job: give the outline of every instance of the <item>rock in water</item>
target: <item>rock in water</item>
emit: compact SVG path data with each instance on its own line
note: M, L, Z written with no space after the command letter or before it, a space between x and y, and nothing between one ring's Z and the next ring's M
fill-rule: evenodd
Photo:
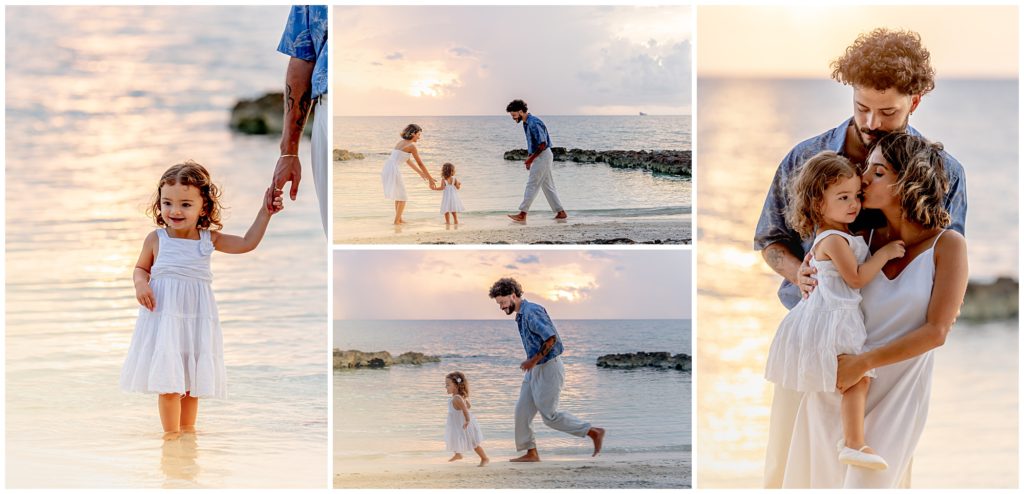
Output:
M387 351L373 352L365 352L354 350L343 351L335 349L333 353L333 369L385 368L394 365L420 365L427 363L440 361L440 357L427 355L417 352L406 352L394 358Z
M691 372L691 356L683 354L672 355L668 352L637 352L639 353L610 354L599 357L596 365L603 368L628 369L647 367L663 369L673 369L687 372Z
M267 94L252 100L241 99L231 110L230 127L235 130L247 134L263 135L267 134L280 135L283 129L284 107L283 93L276 92ZM311 105L304 132L307 136L311 134L311 125L314 114L315 105Z
M993 283L985 284L974 282L969 282L961 311L960 318L965 320L980 321L1008 319L1018 318L1019 285L1017 281L1010 278L1000 277Z
M333 161L347 161L355 159L359 159L360 160L364 159L364 155L360 153L354 153L344 149L333 149Z
M587 150L575 148L567 150L563 147L551 147L554 161L569 161L583 164L600 163L605 163L614 168L640 169L663 174L691 177L691 151L664 150L654 151L631 151L615 150L603 151ZM528 155L526 149L514 149L503 153L504 160L521 161L526 159Z

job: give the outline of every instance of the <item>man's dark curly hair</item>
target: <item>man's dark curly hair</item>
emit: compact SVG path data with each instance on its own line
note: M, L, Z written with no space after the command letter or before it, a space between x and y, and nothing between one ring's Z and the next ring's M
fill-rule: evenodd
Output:
M518 297L522 297L523 290L520 284L513 278L501 278L492 285L489 292L489 297L493 299L500 296L508 296L514 294Z
M515 99L508 104L506 108L506 112L528 111L526 102L520 99Z
M930 53L921 44L921 39L919 33L904 30L892 31L885 28L879 28L865 34L861 34L846 50L844 55L831 63L832 78L844 84L882 90L894 88L903 94L912 95L924 95L935 88L934 71L930 63Z

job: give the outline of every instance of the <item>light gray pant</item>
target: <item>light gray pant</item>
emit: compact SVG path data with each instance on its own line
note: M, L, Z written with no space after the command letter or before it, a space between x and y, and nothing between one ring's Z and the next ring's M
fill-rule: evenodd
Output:
M515 422L515 438L517 451L521 451L536 448L534 432L532 426L532 421L538 412L541 414L544 424L553 429L584 438L591 428L590 423L584 422L571 414L557 411L559 402L559 396L564 383L564 367L559 356L545 363L538 365L525 373L519 397L516 403L514 416Z
M322 97L318 101L311 132L311 164L316 194L318 200L322 223L325 234L327 233L328 202L327 185L328 179L327 174L330 150L329 151L328 127L327 123L330 115L330 107L326 103L328 98Z
M552 173L553 159L553 154L550 149L546 149L532 162L523 200L519 207L519 211L528 212L531 205L539 191L543 191L549 205L553 212L559 212L564 210L558 197L554 182Z

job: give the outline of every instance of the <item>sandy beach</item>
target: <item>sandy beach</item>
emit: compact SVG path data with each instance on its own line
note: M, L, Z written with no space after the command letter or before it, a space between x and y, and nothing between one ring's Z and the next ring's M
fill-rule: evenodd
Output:
M358 238L343 238L342 232L335 232L335 242L353 244L634 244L690 244L692 240L691 215L683 215L679 219L665 220L650 220L618 221L595 223L556 223L546 217L535 225L528 224L523 225L515 224L510 221L505 226L488 225L484 227L458 227L453 225L446 230L443 224L433 231L404 232L398 227L393 235Z
M530 464L508 462L509 457L491 453L491 463L483 468L477 468L478 458L471 454L459 462L447 463L447 457L441 457L429 464L416 464L348 463L335 466L334 488L515 488L519 489L542 488L691 488L691 454L687 452L658 453L601 455L596 458L582 456L577 458L563 457Z

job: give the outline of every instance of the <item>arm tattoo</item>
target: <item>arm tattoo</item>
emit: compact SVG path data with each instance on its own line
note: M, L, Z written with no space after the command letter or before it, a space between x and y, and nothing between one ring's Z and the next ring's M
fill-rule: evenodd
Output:
M764 251L764 257L769 267L776 271L780 271L783 267L785 263L785 248L777 244L769 245Z
M286 84L286 93L285 97L287 106L285 110L286 114L291 112L295 108L297 111L294 123L300 129L305 126L306 121L311 104L311 86L306 89L297 101L292 93L292 88L290 84Z
M541 358L544 358L550 351L553 347L557 340L556 336L544 341L540 353Z

